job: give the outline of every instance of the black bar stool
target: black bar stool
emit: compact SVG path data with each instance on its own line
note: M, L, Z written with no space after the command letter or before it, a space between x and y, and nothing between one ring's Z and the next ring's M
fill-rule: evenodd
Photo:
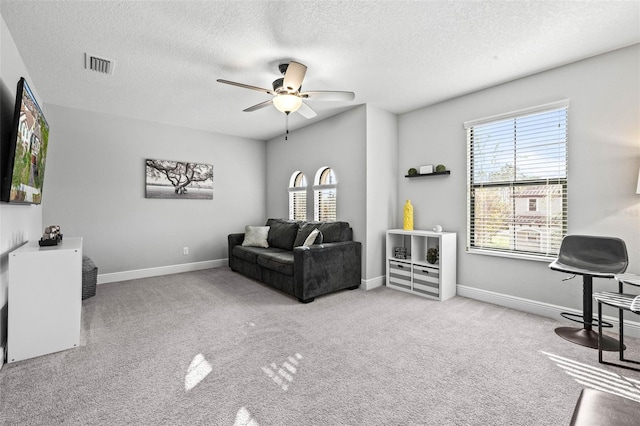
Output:
M584 324L582 328L566 327L560 327L555 330L559 336L574 343L596 349L600 347L606 351L618 351L620 347L618 340L603 335L601 345L598 344L599 336L597 332L593 331L593 277L613 279L615 275L624 273L628 265L628 256L625 243L621 238L580 235L567 235L562 241L557 259L550 264L549 268L553 270L583 276L583 312L581 316L571 313L561 313L564 318ZM604 325L611 327L611 323Z

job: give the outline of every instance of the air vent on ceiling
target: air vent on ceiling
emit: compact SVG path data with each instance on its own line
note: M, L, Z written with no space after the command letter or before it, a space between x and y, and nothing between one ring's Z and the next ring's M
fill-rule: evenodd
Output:
M94 71L105 74L113 74L114 61L107 59L101 58L94 56L85 53L85 69Z

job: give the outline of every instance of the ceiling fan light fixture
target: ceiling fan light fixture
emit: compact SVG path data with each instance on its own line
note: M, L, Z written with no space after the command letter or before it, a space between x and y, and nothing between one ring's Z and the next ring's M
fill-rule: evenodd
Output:
M297 111L300 107L302 103L302 99L296 95L288 94L281 94L273 97L273 103L278 110L286 114Z

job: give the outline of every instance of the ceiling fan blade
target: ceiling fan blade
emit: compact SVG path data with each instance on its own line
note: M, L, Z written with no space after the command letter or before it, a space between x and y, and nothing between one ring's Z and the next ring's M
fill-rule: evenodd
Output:
M270 105L271 103L272 105L272 99L263 102L250 107L243 110L245 112L251 112L256 110L261 109Z
M308 91L300 94L300 96L306 99L312 100L329 101L350 101L354 100L355 96L354 92L342 91Z
M222 83L231 85L243 88L245 88L262 92L272 95L275 93L271 90L262 88L255 86L235 82L222 79L218 79L215 81Z
M302 102L298 110L296 111L301 115L306 118L309 119L313 118L317 116L317 113L309 106L303 102Z
M292 61L288 65L284 78L283 87L290 91L298 91L302 84L307 68L305 65Z

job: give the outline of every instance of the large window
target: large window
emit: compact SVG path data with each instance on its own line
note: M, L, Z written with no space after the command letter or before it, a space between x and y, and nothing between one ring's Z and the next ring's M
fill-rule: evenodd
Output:
M304 173L297 171L292 174L288 190L289 194L289 219L307 221L306 204L307 182Z
M321 167L316 174L314 184L314 220L319 221L336 221L336 216L337 181L333 170L329 167Z
M529 257L547 259L555 257L567 230L567 129L568 101L563 101L538 107L465 123L468 144L467 205L468 216L467 239L467 251L518 257Z

